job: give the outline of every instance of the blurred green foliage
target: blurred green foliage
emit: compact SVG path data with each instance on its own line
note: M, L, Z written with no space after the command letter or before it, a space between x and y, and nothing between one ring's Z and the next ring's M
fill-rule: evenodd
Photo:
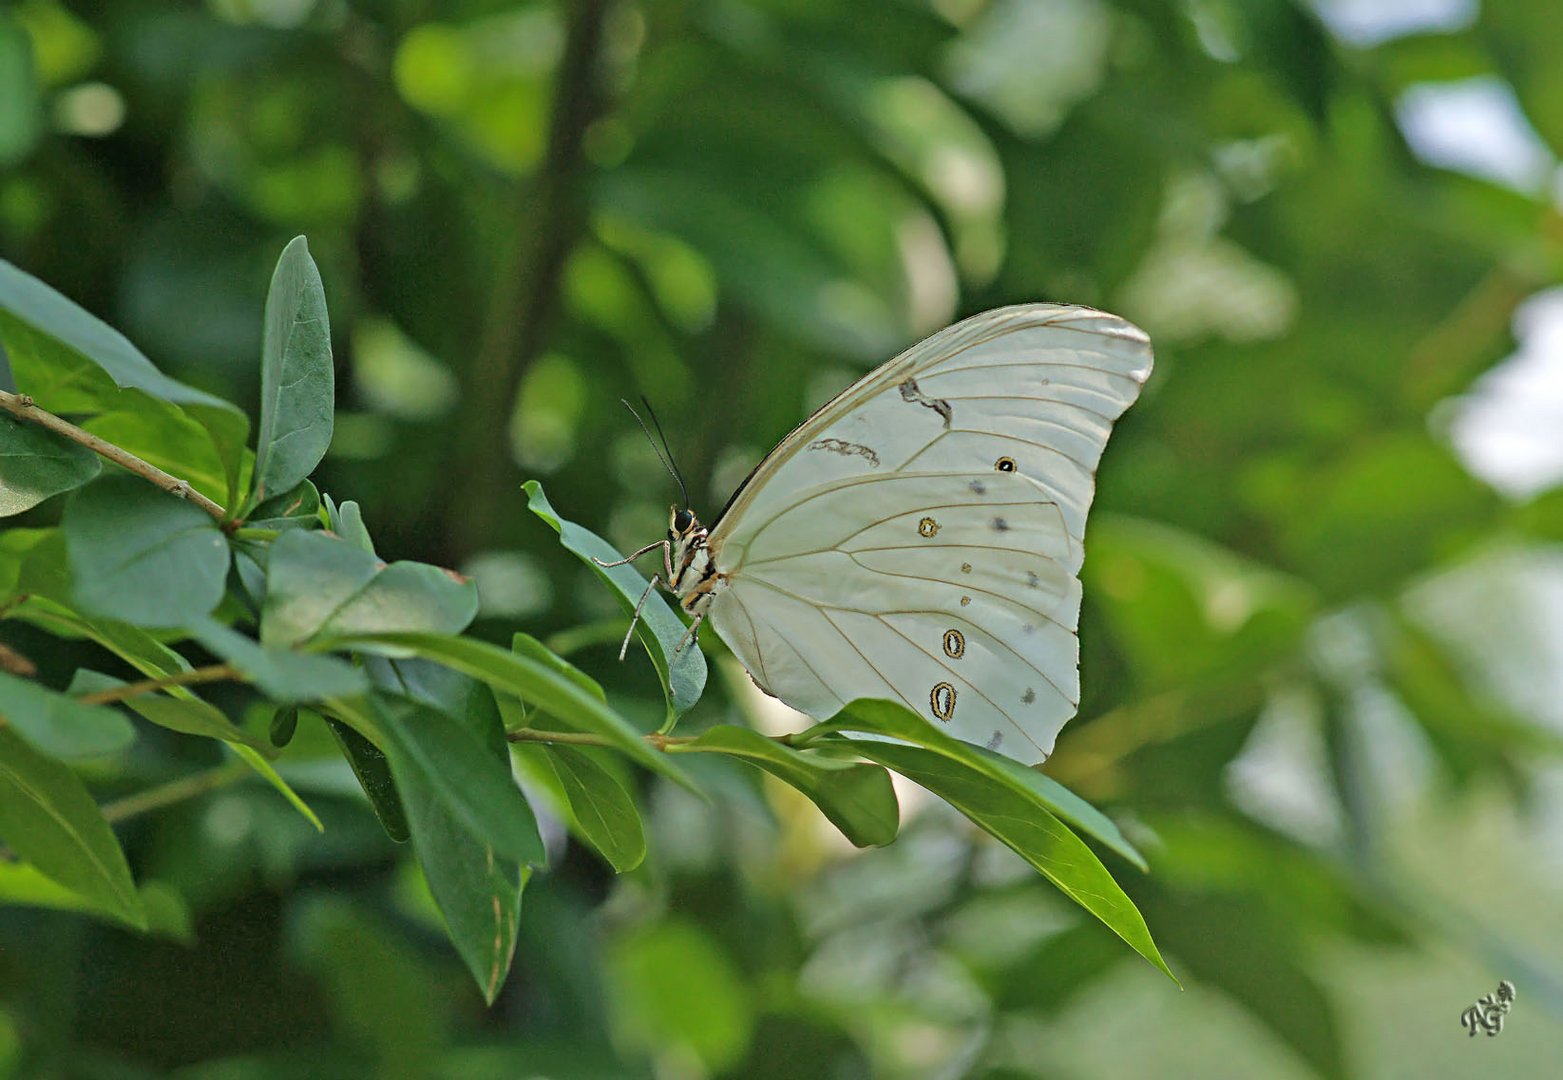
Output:
M1047 770L1110 814L1150 859L1148 876L1106 854L1189 991L1179 992L942 804L910 810L896 846L850 854L809 803L724 761L679 756L717 808L658 778L615 776L647 809L646 860L620 876L567 833L569 779L522 763L554 866L527 884L514 975L486 1011L409 854L388 841L315 717L302 715L283 769L326 825L321 834L264 783L229 784L120 824L151 938L57 909L50 881L0 862L0 912L0 1069L22 1077L432 1075L854 1077L1546 1075L1563 1029L1556 825L1556 617L1536 574L1557 568L1559 492L1506 500L1465 469L1445 434L1450 402L1510 350L1516 305L1563 279L1563 224L1549 196L1427 166L1407 146L1394 105L1409 87L1487 75L1503 81L1551 154L1563 153L1563 18L1551 4L1487 0L1463 22L1361 45L1336 37L1302 0L572 0L557 3L211 0L203 6L25 0L0 12L0 254L105 318L176 379L261 414L261 305L279 249L305 231L330 303L339 414L319 486L354 499L383 556L462 567L479 586L478 634L506 643L518 628L568 654L648 730L668 709L651 665L612 662L622 622L614 599L529 511L520 481L543 476L558 510L629 550L661 534L672 487L617 399L650 394L708 516L764 450L852 377L957 315L1031 298L1097 304L1140 322L1157 343L1158 371L1106 454L1086 567L1082 703ZM114 764L78 763L96 794L113 799L221 764L217 744L154 730ZM211 498L242 489L233 417L214 405L155 433ZM136 677L101 649L7 619L2 638L59 689L80 666ZM717 679L685 724L768 723L767 708L709 639ZM1467 1041L1456 1016L1505 977L1520 993L1502 1038ZM12 519L0 547L14 554L60 520L59 498ZM220 686L204 696L252 736L272 721ZM131 434L112 410L92 421L106 439Z

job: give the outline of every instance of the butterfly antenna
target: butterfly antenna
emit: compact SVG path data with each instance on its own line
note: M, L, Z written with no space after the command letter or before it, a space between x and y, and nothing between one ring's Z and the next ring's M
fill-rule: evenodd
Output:
M639 414L627 400L620 400L636 419L661 462L679 486L684 507L689 507L689 496L685 480L673 461L671 452L664 433L647 399L643 395L642 400L656 428L657 436L661 438L662 448L658 447L657 440L653 438L651 431Z

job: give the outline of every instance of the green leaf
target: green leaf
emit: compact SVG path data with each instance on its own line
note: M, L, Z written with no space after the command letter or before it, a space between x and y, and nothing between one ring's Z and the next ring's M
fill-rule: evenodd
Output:
M145 399L121 391L133 389L183 410L204 428L227 472L230 506L235 496L248 427L247 417L234 405L169 378L161 372L121 334L39 280L0 259L0 336L9 357L18 390L34 397L40 406L52 412L94 414L135 407Z
M510 968L516 945L522 890L532 871L520 862L499 854L466 824L422 774L403 770L398 777L414 844L426 880L454 944L488 1002L493 1002ZM371 659L366 666L380 687L394 686L398 692L438 711L475 736L507 773L510 767L510 756L493 693L481 682L428 661Z
M899 826L899 805L889 774L879 766L842 761L794 750L747 728L723 725L710 729L693 742L669 748L681 751L713 751L741 758L774 775L807 796L854 845L861 847L888 845L896 838Z
M321 496L313 483L306 479L292 490L264 501L252 509L245 522L245 527L253 529L270 529L278 532L292 528L318 528L320 523Z
M1044 808L1103 843L1143 871L1148 867L1142 854L1130 844L1111 820L1057 781L1033 767L1027 767L1000 754L948 736L898 703L863 699L853 703L835 717L799 737L805 741L815 731L849 730L886 735L929 749L960 762L987 776L991 781L1012 788L1041 803Z
M603 702L554 669L528 657L508 652L488 643L450 635L409 633L378 633L329 640L329 646L369 649L404 649L484 681L496 691L515 695L576 729L598 734L639 763L676 781L692 791L699 791L684 771L648 745L640 732Z
M255 737L237 726L213 705L194 696L174 697L156 693L140 695L126 699L122 704L150 722L175 732L245 744L268 756L276 753L268 743ZM126 685L124 681L89 669L79 669L72 680L71 689L72 694L93 693Z
M348 500L338 506L327 496L326 501L330 528L344 539L372 555L376 555L376 549L363 521L360 507L356 501Z
M1148 872L1149 867L1142 853L1131 844L1112 820L1096 808L1053 778L1033 767L1028 767L1002 755L984 748L968 744L967 749L1013 780L1017 784L1027 787L1038 801L1066 823L1096 839L1144 872Z
M640 866L646 854L645 836L640 815L633 798L614 775L585 750L556 744L542 746L543 754L556 776L581 835L621 874Z
M1176 980L1157 950L1142 916L1089 847L1038 802L1015 788L994 783L984 774L959 761L919 747L855 740L851 745L859 753L902 774L942 798L983 829L1012 849L1078 904L1094 915L1152 964Z
M331 535L297 530L282 535L272 544L267 567L267 593L260 622L260 640L268 646L290 647L312 639L393 632L460 632L475 618L478 600L474 585L444 570L424 563L400 562L385 565L363 549Z
M215 521L203 511L130 476L109 476L77 494L66 508L63 525L75 600L84 612L146 627L160 628L185 626L202 618L215 608L223 595L229 561L229 548Z
M390 761L399 791L406 792L413 784L428 788L462 825L499 854L521 862L541 865L547 859L531 808L512 777L508 755L500 762L483 739L465 724L424 703L377 693L364 700L365 706L336 702L333 707L346 719L353 720L366 708L371 722L385 740L382 747Z
M677 647L686 634L686 626L659 593L648 596L635 632L647 651L661 679L667 700L667 716L670 723L693 707L703 693L708 673L703 652L687 644L681 651ZM605 569L594 562L594 557L608 563L623 558L611 545L591 531L557 515L536 480L522 485L528 496L528 508L558 532L563 546L581 559L601 580L608 584L626 612L631 612L646 590L647 580L630 564Z
M146 916L122 850L86 787L66 766L37 752L8 728L0 727L0 835L13 851L55 881L78 894L95 907L140 929L146 927Z
M382 750L355 729L329 716L327 723L344 757L350 765L376 816L389 838L396 843L405 843L411 836L405 805L392 776L389 762Z
M227 467L202 427L179 409L136 391L121 391L126 408L94 417L81 425L88 432L133 454L172 475L187 481L194 489L223 505L229 497ZM240 463L241 473L249 454L246 449Z
M28 680L0 672L0 722L7 724L39 751L57 757L86 757L117 753L132 744L135 738L134 728L127 719L112 709L84 703Z
M252 506L275 494L288 491L307 478L324 455L332 437L334 406L334 372L324 291L318 270L309 254L306 239L299 235L286 246L274 271L266 303L263 341L261 407Z
M101 464L96 454L77 443L34 424L25 422L5 413L0 413L0 516L12 516L32 508L51 496L77 488L94 478L100 472Z
M338 658L264 647L244 634L206 618L190 628L193 635L203 646L235 667L271 700L280 704L308 702L363 693L368 684L362 672Z
M904 707L888 701L862 700L849 704L837 716L807 732L852 730L892 736L917 745L909 746L879 741L849 740L855 752L897 771L938 795L1013 850L1158 968L1173 977L1157 949L1141 915L1088 846L1056 818L1042 798L1044 789L1012 771L1006 760L943 734Z

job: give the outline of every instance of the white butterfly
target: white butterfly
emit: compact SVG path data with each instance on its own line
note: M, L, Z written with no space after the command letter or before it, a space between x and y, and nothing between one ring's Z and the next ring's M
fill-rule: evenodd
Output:
M895 699L959 737L1029 759L1046 756L1079 701L1077 628L1085 520L1094 492L1094 474L1113 423L1136 398L1152 367L1151 343L1140 329L1113 315L1080 306L1029 304L990 310L938 332L857 381L793 431L749 474L708 532L688 509L673 508L668 536L629 557L662 548L664 566L647 588L666 587L693 618L692 633L707 617L763 690L811 717L826 718L857 697Z

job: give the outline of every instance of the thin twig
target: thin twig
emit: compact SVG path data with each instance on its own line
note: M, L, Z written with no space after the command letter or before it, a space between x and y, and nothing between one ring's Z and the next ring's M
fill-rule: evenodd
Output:
M244 674L230 664L222 663L194 669L161 677L143 680L83 695L76 699L83 704L106 704L125 700L176 686L185 686L220 681L243 680Z
M243 762L235 761L200 772L192 774L103 805L101 811L104 818L111 824L197 796L230 784L250 774L250 767Z
M98 437L38 406L30 396L0 391L0 408L19 419L36 424L81 445L134 474L140 476L171 495L187 500L212 516L221 525L227 527L226 512L222 507L193 488L188 481L175 477L125 450Z

